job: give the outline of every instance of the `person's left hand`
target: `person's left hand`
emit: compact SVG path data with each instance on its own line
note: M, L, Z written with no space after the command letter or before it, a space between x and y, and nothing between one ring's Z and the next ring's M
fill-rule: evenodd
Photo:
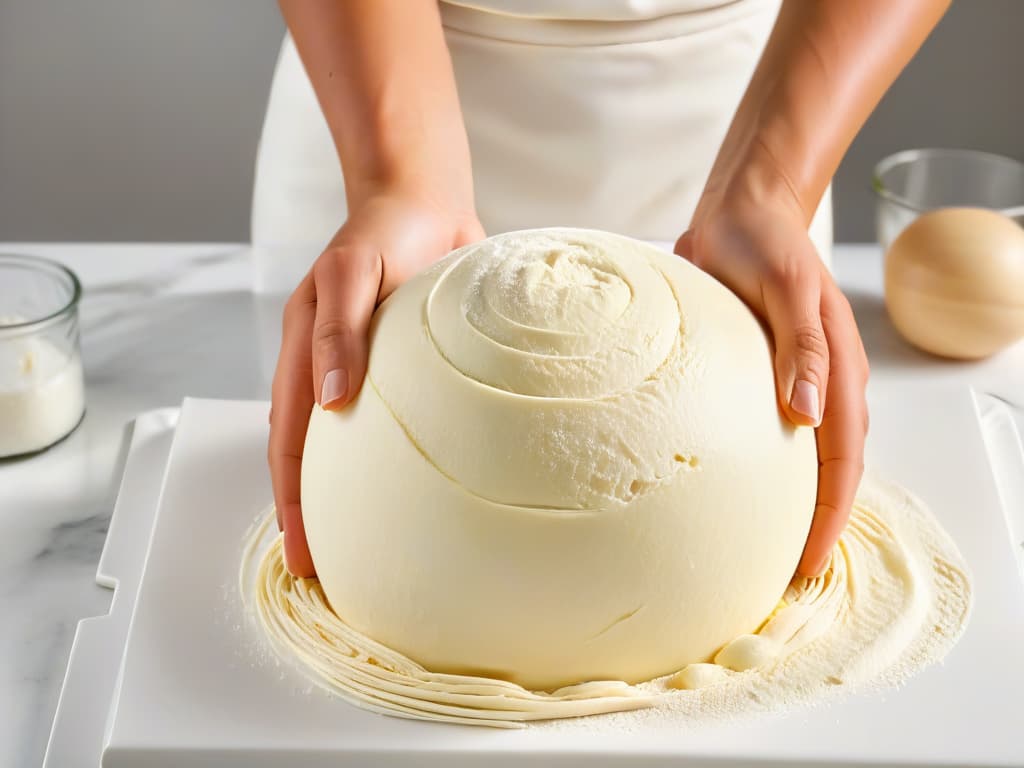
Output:
M865 395L868 373L867 359L850 306L822 262L807 233L806 217L793 196L783 193L763 194L754 188L717 191L709 186L696 210L691 226L678 240L674 251L721 281L768 323L774 340L776 389L783 414L795 424L816 426L819 471L816 506L807 542L798 566L798 574L810 577L819 575L846 524L863 470L863 452L868 423Z

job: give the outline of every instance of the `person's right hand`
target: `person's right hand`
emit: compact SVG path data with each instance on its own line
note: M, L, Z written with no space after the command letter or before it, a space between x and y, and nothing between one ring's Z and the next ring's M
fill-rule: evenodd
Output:
M314 402L329 410L342 408L356 396L366 373L368 353L367 336L371 317L377 305L403 282L454 249L482 238L485 234L471 206L466 212L448 212L429 196L412 193L390 193L370 197L355 210L290 297L284 311L282 344L273 383L268 453L279 529L284 531L285 563L295 577L310 577L316 574L304 532L300 495L301 460L309 418Z

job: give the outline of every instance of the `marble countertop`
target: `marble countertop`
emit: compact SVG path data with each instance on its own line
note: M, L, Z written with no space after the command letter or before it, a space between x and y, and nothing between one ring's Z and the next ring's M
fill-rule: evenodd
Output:
M87 415L76 433L47 452L22 460L0 461L0 613L4 618L0 641L0 766L38 766L41 762L77 621L108 611L112 592L95 585L95 572L118 484L127 424L141 411L179 404L184 396L266 400L280 333L279 315L284 296L253 293L253 258L248 246L228 244L85 245L75 244L0 244L0 251L34 254L59 260L77 272L85 288L80 314L87 397ZM1014 405L1018 423L1024 426L1024 342L990 360L971 364L943 362L915 351L896 335L883 311L881 255L874 246L838 246L835 252L835 272L857 315L876 379L888 376L969 384Z

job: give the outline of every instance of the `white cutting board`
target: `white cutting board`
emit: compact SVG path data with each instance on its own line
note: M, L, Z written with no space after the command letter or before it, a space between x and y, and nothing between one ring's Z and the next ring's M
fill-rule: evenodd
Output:
M368 713L312 688L298 672L255 654L256 632L243 621L235 585L242 534L271 497L265 462L267 404L187 400L180 415L112 707L101 737L104 767L263 767L515 765L602 766L636 765L851 765L1024 765L1024 588L987 457L973 396L968 390L885 384L871 392L872 426L867 463L924 497L957 541L973 571L976 601L969 629L942 666L930 668L898 691L846 697L828 707L703 729L644 726L619 731L592 720L574 731L543 729L506 731L405 721ZM100 644L92 635L104 626L102 617L80 630L48 755L48 766L96 765L58 726L76 723L83 739L89 717L105 712L104 681L94 680L92 708L75 710L82 686L90 684L88 669L101 670L120 650L106 648L106 662L94 661L78 649ZM115 569L116 562L129 567L144 541L122 534L120 502L104 555L107 578L132 580Z

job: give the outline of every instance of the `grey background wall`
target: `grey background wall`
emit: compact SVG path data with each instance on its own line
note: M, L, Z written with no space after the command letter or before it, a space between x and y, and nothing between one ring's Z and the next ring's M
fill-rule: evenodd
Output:
M232 0L168 2L164 0L0 0L0 240L247 240L254 153L283 24L273 0ZM891 151L914 146L974 147L1024 159L1024 0L957 0L934 34L882 102L853 145L834 181L837 240L873 240L872 199L868 180L873 163Z

